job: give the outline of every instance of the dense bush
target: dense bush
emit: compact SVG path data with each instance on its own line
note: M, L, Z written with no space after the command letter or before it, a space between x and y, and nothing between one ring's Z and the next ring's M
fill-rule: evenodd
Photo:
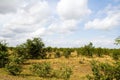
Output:
M120 78L120 62L117 62L117 63L113 65L106 63L101 63L94 61L90 64L92 65L92 69L93 75L91 76L87 76L89 80L119 80Z
M52 69L50 63L46 62L42 62L44 63L38 63L34 64L30 67L30 71L32 71L32 73L40 77L50 77L51 75Z
M64 65L62 66L58 69L52 71L52 73L53 71L52 76L59 79L69 80L71 75L72 75L72 68Z
M112 58L115 60L119 60L120 58L120 50L119 49L115 49L117 50L114 50L112 54Z
M58 50L55 54L55 58L57 58L61 57L61 54Z
M21 58L21 56L25 58L29 58L34 59L38 58L42 59L46 58L46 53L45 49L42 48L44 48L44 44L41 39L42 38L35 38L33 39L29 39L24 43L20 45L18 45L15 49L15 53L19 55L17 56L20 56Z
M27 60L25 58L21 56L22 57L20 57L16 55L11 55L9 58L9 62L14 62L16 64L21 64L21 65Z
M69 58L69 56L70 56L72 51L69 49L65 49L63 53L63 56L64 54L65 58Z
M25 44L20 44L22 45L17 45L14 50L14 55L17 55L18 57L29 58L29 54L27 53Z
M92 57L94 53L94 48L92 43L90 42L89 44L84 46L82 49L82 55L83 55L87 56Z
M102 57L103 53L103 49L99 47L100 48L96 48L95 50L95 54L99 57Z
M53 51L52 47L48 46L50 47L47 47L45 48L46 52L52 52Z
M7 64L5 68L6 68L7 72L12 75L19 75L22 71L22 66L19 64L13 63L15 62L11 62Z
M69 80L70 77L72 73L72 69L69 67L63 67L59 70L61 70L61 77L65 80Z
M3 67L5 67L5 64L7 64L9 59L8 58L8 53L6 52L0 51L0 68Z
M0 68L3 67L5 67L5 64L9 63L8 62L8 55L9 57L7 50L7 43L3 42L5 41L0 41Z
M32 59L37 58L41 58L42 59L46 57L46 55L43 50L44 44L40 38L35 38L32 40L28 39L26 43L25 44L27 53L29 54L30 58L34 58Z

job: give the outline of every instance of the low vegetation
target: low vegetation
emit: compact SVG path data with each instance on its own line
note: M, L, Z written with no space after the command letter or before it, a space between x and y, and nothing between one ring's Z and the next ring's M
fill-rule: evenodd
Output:
M44 43L43 43L41 38L34 38L32 39L28 39L25 43L18 45L15 47L8 47L6 42L4 41L0 41L0 71L3 73L0 73L0 78L5 76L1 76L1 75L10 76L8 77L16 76L13 78L20 77L17 79L19 80L19 78L22 78L22 80L35 80L33 79L40 80L84 80L119 80L120 78L120 49L113 49L103 48L99 47L99 48L94 47L92 43L90 42L89 44L79 48L59 48L45 47ZM120 39L119 37L115 39L115 44L119 45L120 43ZM9 79L10 78L6 79L4 80L9 80ZM15 80L13 79L12 79L11 80Z

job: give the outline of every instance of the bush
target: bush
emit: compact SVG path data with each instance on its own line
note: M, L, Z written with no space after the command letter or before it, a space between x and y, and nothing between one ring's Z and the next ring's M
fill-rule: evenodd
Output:
M85 45L82 49L82 54L86 56L92 57L93 55L94 48L92 43L91 42L87 45Z
M120 78L120 62L117 63L113 65L111 65L107 63L101 63L94 61L91 63L92 67L93 76L88 75L87 78L90 80L119 80Z
M72 68L64 65L65 66L60 67L60 68L53 71L54 73L54 77L55 77L60 79L69 80L71 75L72 75Z
M71 54L71 50L67 49L66 51L65 49L63 56L64 54L65 58L69 58L69 57Z
M42 59L46 58L46 53L45 49L42 48L44 48L44 44L41 39L42 38L35 38L31 39L33 40L29 39L24 43L20 45L19 45L15 48L15 52L18 56L22 57L21 56L25 58L29 58L34 59L38 58Z
M64 66L59 69L61 70L56 70L55 74L56 72L56 77L59 78L61 78L65 80L69 80L71 75L72 75L72 69L71 68L67 66Z
M50 63L46 62L42 62L44 63L39 63L33 64L30 68L30 69L32 72L34 74L40 77L50 77L51 75L52 69L50 65Z
M22 71L22 65L24 61L25 60L21 57L16 56L18 55L12 54L11 55L9 58L9 61L6 65L5 67L7 72L10 74L15 76L20 74Z
M24 57L20 57L15 55L11 55L9 58L9 62L12 62L16 64L20 64L20 65L24 63L26 59Z
M47 57L46 56L44 49L43 51L44 44L40 38L35 38L32 40L28 39L26 43L25 44L27 53L29 54L30 58L35 59L35 58L39 58L43 59Z
M11 62L10 63L5 66L7 67L5 67L8 73L12 75L17 75L21 73L22 71L22 66L21 66L18 64Z
M26 50L26 48L25 44L20 44L22 45L17 45L15 48L14 55L17 55L18 57L29 58L29 56Z
M113 59L115 60L119 60L120 56L120 50L114 50L112 54Z
M8 62L8 53L6 52L0 52L0 68L3 67L5 67L5 64L9 63Z
M72 69L68 67L63 67L62 69L61 67L62 74L61 75L64 80L69 80L70 77L72 73Z
M60 52L57 51L55 55L55 59L56 58L62 57L61 56Z
M94 49L96 50L96 54L98 57L102 57L103 53L103 49L101 47Z
M5 64L9 63L8 62L8 55L9 57L7 50L7 43L6 43L2 41L0 41L0 68L3 67L5 67Z

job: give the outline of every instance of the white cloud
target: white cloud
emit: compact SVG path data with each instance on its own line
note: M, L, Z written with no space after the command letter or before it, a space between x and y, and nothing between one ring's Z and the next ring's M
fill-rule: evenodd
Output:
M51 12L49 4L45 1L40 0L36 0L34 3L34 4L31 5L31 3L28 3L26 7L28 8L25 8L17 9L17 12L15 13L11 13L7 12L7 14L0 14L0 20L1 18L0 22L1 26L0 27L1 27L0 32L0 37L3 39L7 39L10 43L14 42L12 40L16 41L13 43L15 46L17 40L18 42L18 39L24 39L20 41L23 41L28 38L34 37L35 36L39 36L37 35L41 36L47 33L45 31L46 28L45 28L50 19L51 15ZM5 5L7 5L6 3Z
M99 18L95 18L94 20L90 21L85 24L85 28L88 29L92 28L95 29L104 29L102 30L107 29L109 29L120 25L119 21L120 23L120 6L115 7L111 6L108 6L104 9L106 10L101 11L101 12L105 13L101 15L103 15L106 14L107 16L101 19Z
M5 13L15 12L24 5L21 5L23 1L24 0L0 0L0 13L4 14Z
M76 30L77 26L77 21L73 20L69 20L59 21L60 20L57 21L52 23L48 28L48 30L52 32L65 34L67 33L74 32L72 31Z
M92 11L88 8L87 3L89 1L85 0L60 0L57 6L57 9L58 13L62 19L78 19L78 20L86 16L87 14L88 16L91 12Z

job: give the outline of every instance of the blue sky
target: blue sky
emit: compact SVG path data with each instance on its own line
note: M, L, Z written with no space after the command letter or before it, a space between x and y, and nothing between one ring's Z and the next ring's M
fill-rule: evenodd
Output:
M22 43L26 41L26 39L36 37L41 37L43 40L46 46L61 47L80 47L91 42L93 43L95 47L117 48L119 48L119 46L114 45L114 39L120 36L120 0L69 0L10 0L1 0L0 5L0 39L3 40L1 39L7 40L10 46L15 46Z

